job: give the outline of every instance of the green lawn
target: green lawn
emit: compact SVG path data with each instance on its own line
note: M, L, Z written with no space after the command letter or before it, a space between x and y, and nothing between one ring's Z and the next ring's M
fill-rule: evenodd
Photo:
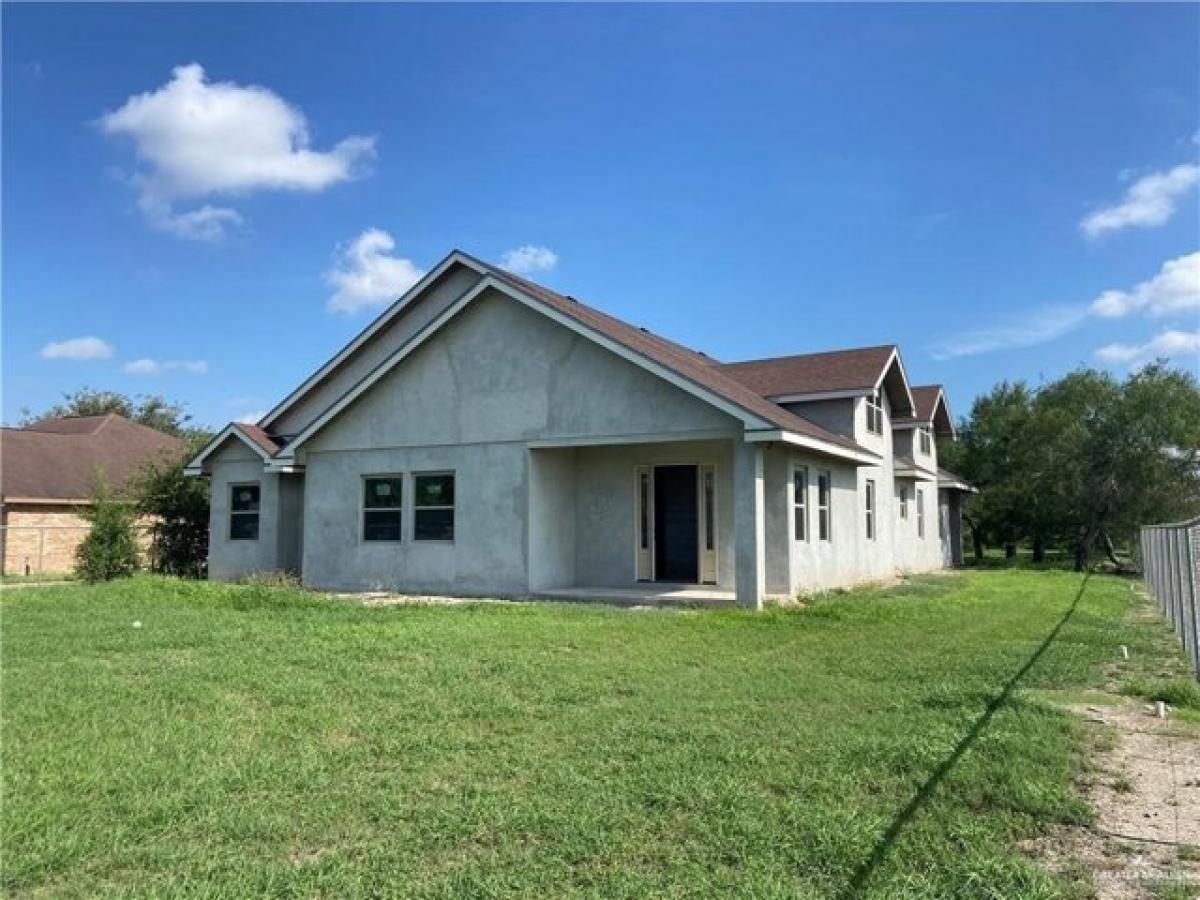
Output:
M1078 690L1100 685L1120 643L1131 647L1130 678L1175 665L1175 649L1159 624L1131 614L1137 602L1128 581L1093 576L1074 607L1083 578L1064 572L995 571L916 579L898 587L833 596L800 611L630 611L597 606L533 604L368 608L282 588L143 579L97 587L75 585L6 592L3 597L3 888L9 896L561 896L996 897L1071 897L1081 886L1055 879L1019 851L1019 841L1051 823L1085 820L1089 812L1072 790L1083 726L1045 701L1047 689Z

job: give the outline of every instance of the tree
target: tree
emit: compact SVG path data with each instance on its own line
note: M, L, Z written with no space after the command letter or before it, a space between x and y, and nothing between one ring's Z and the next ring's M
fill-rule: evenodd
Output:
M165 433L191 440L201 437L211 437L211 430L190 425L191 417L180 404L173 403L158 395L127 395L113 391L84 387L76 391L65 393L62 402L34 415L27 407L22 409L21 425L27 425L45 418L76 416L96 416L114 413Z
M1016 543L1035 531L1036 486L1030 483L1035 393L1023 382L1002 382L974 402L969 418L960 424L958 442L938 449L947 465L979 488L981 492L968 499L965 517L971 529L976 558L981 558L984 540L999 543L1015 552Z
M166 574L194 578L203 577L207 563L209 515L209 484L207 479L184 475L183 465L193 454L190 450L182 459L148 463L135 477L128 488L138 514L152 523L148 557L150 570Z
M1140 525L1186 517L1200 511L1200 386L1192 374L1170 369L1160 362L1144 367L1120 383L1107 374L1088 369L1077 370L1044 389L1038 396L1039 414L1046 423L1042 444L1055 478L1044 480L1042 489L1063 526L1072 534L1076 569L1087 568L1098 541L1112 554L1113 542L1132 543Z
M82 514L90 523L91 529L76 550L76 572L89 583L130 576L138 567L138 552L134 527L134 511L129 504L113 496L102 479L98 478L91 504Z
M1200 511L1200 388L1194 375L1158 363L1144 367L1121 381L1104 372L1084 367L1034 392L1022 383L1003 383L975 401L969 417L960 426L960 444L946 448L945 463L979 486L980 494L969 499L966 514L980 555L984 538L1015 549L1017 541L1030 540L1037 560L1049 545L1060 545L1073 551L1077 570L1089 567L1096 545L1103 546L1116 562L1115 544L1131 545L1141 524L1187 517Z

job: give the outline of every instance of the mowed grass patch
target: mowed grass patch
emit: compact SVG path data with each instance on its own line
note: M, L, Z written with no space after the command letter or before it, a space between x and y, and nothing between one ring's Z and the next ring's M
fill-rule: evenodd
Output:
M1079 725L1023 689L1080 690L1098 685L1121 643L1139 660L1172 653L1155 622L1128 614L1136 600L1125 581L1069 573L1001 571L913 579L891 590L863 590L816 601L803 610L641 612L586 605L496 604L370 608L282 587L214 585L147 578L100 586L75 585L6 593L3 598L3 886L14 896L554 896L741 895L791 897L1059 897L1075 892L1018 850L1022 839L1053 823L1084 821L1089 813L1072 789Z

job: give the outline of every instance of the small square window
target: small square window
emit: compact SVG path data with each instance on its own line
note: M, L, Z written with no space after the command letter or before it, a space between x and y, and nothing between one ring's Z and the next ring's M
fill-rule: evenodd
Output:
M414 475L414 524L413 539L420 541L453 541L455 534L455 477L453 473L439 473Z

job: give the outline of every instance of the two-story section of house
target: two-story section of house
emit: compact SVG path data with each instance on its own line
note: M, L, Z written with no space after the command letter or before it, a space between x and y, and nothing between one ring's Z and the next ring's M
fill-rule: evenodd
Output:
M943 394L926 410L923 389L911 389L897 347L885 346L725 364L456 250L255 425L229 425L191 461L188 472L213 479L209 574L226 580L265 570L290 569L314 587L474 596L694 597L759 607L765 600L943 566L957 557L942 544L938 493L967 489L960 481L940 487L933 438L953 438Z

